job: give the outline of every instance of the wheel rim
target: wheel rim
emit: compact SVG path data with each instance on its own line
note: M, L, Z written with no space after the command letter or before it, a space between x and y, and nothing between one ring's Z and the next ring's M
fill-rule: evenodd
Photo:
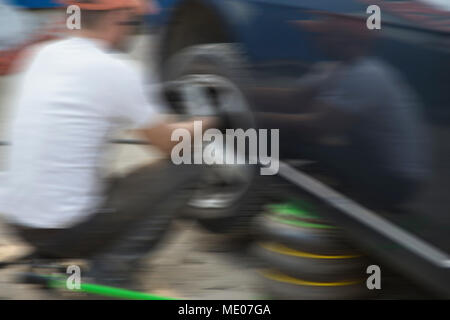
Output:
M183 95L183 104L186 113L193 114L198 114L199 109L210 115L218 115L220 111L228 114L233 113L240 114L240 120L244 120L250 121L248 104L241 91L233 82L219 75L205 74L191 74L182 77L177 81L170 83ZM206 167L205 172L193 197L188 204L190 207L200 209L223 209L230 208L239 201L249 188L253 175L253 169L250 165L227 164L222 165L211 165ZM218 158L227 159L229 156L225 150L216 147L214 156ZM237 159L244 157L238 154Z

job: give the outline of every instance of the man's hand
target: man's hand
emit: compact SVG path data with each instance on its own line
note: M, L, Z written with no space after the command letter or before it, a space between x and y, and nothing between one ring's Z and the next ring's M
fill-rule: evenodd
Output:
M211 128L217 127L221 122L215 117L197 117L199 118L194 118L187 121L181 121L183 122L176 121L172 118L167 118L163 120L156 125L152 126L151 128L139 130L139 134L143 136L147 140L151 143L150 144L158 148L162 151L169 156L171 153L173 148L179 141L171 141L172 133L177 129L187 129L190 133L191 137L194 137L194 121L202 121L202 127L204 131Z

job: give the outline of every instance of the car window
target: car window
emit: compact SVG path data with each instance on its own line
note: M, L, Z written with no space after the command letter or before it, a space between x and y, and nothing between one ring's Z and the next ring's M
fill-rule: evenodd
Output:
M409 2L418 2L432 6L438 9L450 11L450 1L448 0L386 0L384 1L391 2L400 2L404 3Z
M448 0L420 0L420 2L432 5L433 6L440 9L450 11L450 1Z

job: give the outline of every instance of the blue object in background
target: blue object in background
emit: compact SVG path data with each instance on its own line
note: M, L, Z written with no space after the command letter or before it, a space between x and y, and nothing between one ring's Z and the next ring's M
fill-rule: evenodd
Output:
M10 0L10 2L16 5L27 8L51 8L60 6L60 4L55 0Z

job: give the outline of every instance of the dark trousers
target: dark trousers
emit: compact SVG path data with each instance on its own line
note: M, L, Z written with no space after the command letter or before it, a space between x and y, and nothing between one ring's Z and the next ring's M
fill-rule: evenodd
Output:
M105 265L113 265L120 268L120 263L132 264L153 249L160 241L181 208L185 205L191 194L193 184L197 180L201 167L192 165L186 166L176 166L166 161L162 161L157 163L141 168L122 178L113 179L104 206L84 221L68 229L34 229L15 226L20 236L34 247L40 256L51 258L89 258Z

